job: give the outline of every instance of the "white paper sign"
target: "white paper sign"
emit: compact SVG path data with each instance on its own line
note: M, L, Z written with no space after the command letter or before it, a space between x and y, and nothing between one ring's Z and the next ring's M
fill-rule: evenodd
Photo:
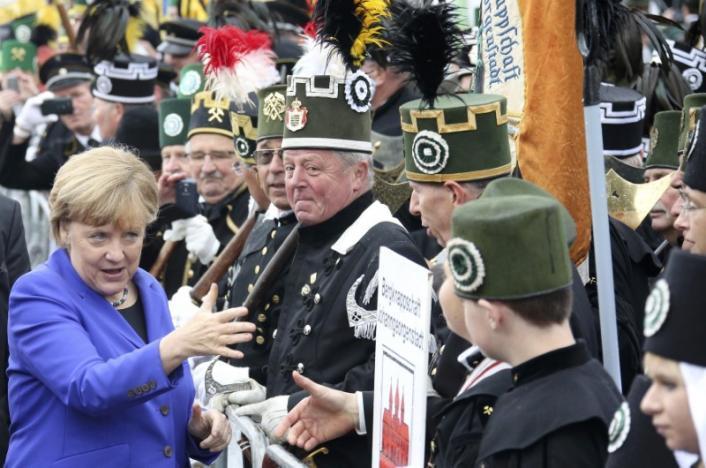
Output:
M424 467L428 354L431 302L431 273L426 269L384 247L380 250L376 344L376 353L372 467Z

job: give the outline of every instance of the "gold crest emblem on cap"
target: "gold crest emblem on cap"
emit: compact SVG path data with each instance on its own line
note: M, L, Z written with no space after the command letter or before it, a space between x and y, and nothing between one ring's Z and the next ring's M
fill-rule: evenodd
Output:
M302 104L296 97L285 113L285 125L290 131L295 132L304 128L307 122L308 109L302 105Z
M285 110L285 98L283 94L278 92L274 92L267 95L264 100L263 114L270 120L283 120L283 114Z

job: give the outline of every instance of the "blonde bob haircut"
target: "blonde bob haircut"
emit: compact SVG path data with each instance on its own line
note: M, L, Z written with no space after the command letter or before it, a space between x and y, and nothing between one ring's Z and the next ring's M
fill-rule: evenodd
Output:
M74 221L95 226L114 224L124 229L131 228L145 229L146 225L155 219L158 207L158 193L154 175L145 163L133 154L120 148L104 146L95 148L71 157L58 171L49 198L52 232L56 241L62 244L60 232L61 223Z

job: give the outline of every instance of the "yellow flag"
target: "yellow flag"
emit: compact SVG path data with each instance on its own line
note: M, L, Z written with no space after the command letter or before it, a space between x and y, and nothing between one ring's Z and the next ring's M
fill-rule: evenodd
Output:
M577 225L577 237L571 249L572 260L577 263L586 258L590 244L591 222L582 96L583 92L583 63L576 44L575 17L575 2L564 0L482 0L482 30L480 39L484 69L484 92L501 94L507 96L510 121L516 128L516 155L523 178L538 185L554 195L571 213Z

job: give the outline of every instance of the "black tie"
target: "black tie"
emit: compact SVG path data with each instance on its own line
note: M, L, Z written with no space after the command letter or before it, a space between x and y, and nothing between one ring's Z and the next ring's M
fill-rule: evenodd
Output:
M101 145L101 143L96 140L92 138L89 138L87 142L87 147L89 148L93 148L97 147Z

